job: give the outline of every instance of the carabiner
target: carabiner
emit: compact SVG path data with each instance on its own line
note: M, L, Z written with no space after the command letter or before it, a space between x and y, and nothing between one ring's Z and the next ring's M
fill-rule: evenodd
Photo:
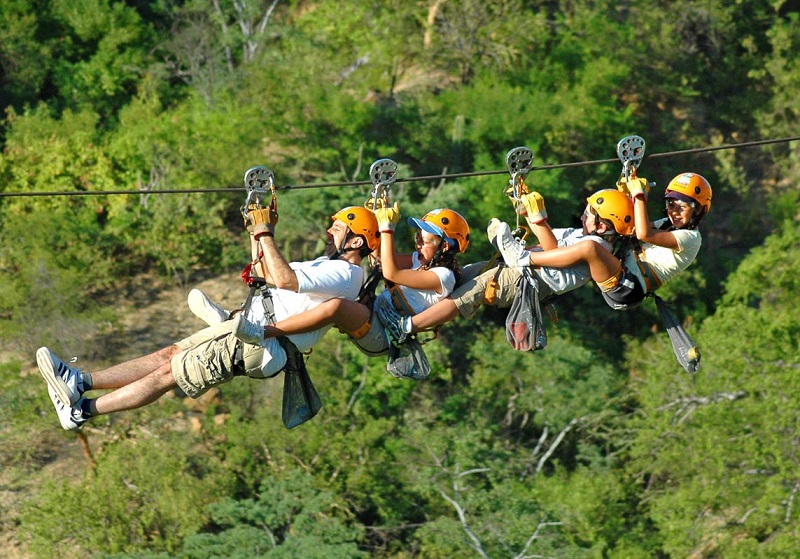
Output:
M371 199L373 207L368 209L376 210L381 199L384 208L388 206L389 196L389 192L396 179L398 165L393 160L384 158L377 160L371 165L369 173L371 180L373 184L373 188L369 202Z

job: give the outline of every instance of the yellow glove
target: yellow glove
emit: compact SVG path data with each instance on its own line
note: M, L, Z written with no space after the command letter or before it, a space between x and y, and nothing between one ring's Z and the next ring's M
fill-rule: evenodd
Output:
M626 186L631 198L634 199L638 196L641 196L646 202L650 187L648 180L644 178L635 178L626 181Z
M616 188L621 192L630 197L630 193L627 186L626 181L627 180L623 178L619 178L621 179L616 183Z
M519 215L527 216L530 222L536 224L547 220L547 212L545 206L544 198L539 193L534 191L521 197L519 201L515 206L515 209Z
M248 219L249 223L252 228L252 234L255 239L265 235L269 236L273 236L275 227L278 221L278 215L276 211L270 208L262 208L248 211Z
M377 198L377 200L371 197L365 202L364 207L372 212L374 209L384 208L386 201L381 197Z
M394 232L396 225L399 221L400 213L398 205L396 201L392 207L380 207L374 210L374 213L378 222L380 232Z

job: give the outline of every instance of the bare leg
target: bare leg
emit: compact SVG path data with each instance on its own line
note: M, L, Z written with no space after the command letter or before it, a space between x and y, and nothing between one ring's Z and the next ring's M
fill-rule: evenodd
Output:
M412 333L416 333L420 331L430 329L448 322L460 315L454 299L446 298L419 313L416 314L411 317Z
M170 359L180 351L177 346L173 345L151 354L125 362L91 374L91 383L92 389L116 389L130 384L149 375L165 364L169 367Z
M297 334L310 332L331 324L346 332L354 332L370 319L370 310L365 306L354 301L339 299L331 299L305 312L289 317L274 324L265 327L265 338L271 338L284 335Z
M589 266L592 278L596 283L604 282L620 271L620 261L607 250L597 243L589 241L584 241L573 245L540 252L532 252L530 256L531 265L537 267L568 268L585 261Z
M167 360L150 373L118 389L103 395L96 399L88 401L91 412L98 415L139 408L154 402L164 394L177 386L171 371L170 361Z

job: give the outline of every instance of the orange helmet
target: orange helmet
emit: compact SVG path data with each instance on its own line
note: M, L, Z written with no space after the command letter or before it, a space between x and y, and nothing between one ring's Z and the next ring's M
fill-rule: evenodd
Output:
M341 220L346 224L355 235L363 235L369 248L374 251L380 246L380 234L377 220L373 212L363 207L355 206L351 206L342 209L332 216L332 220Z
M413 226L451 241L450 244L456 244L460 252L465 252L469 244L470 238L470 233L469 226L465 218L453 210L446 209L434 209L425 214L421 219L413 218L408 218L408 223Z
M703 210L703 214L708 213L711 207L712 193L712 189L708 181L702 176L695 173L687 172L679 175L671 180L666 189L665 198L681 198L675 194L681 195L697 202Z
M611 222L616 232L621 235L628 236L632 234L635 228L633 203L627 195L615 189L605 189L597 192L590 196L587 201L591 208L596 212L598 216Z

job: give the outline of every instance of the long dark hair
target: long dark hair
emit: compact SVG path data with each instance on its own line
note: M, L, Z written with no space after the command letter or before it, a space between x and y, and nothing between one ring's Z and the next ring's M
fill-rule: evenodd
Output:
M423 266L421 269L429 269L433 267L443 267L452 271L455 277L455 282L457 286L460 282L461 272L461 268L457 259L458 253L457 247L453 245L449 245L450 249L445 251L443 248L444 243L448 243L446 239L442 238L442 241L436 251L430 262Z

